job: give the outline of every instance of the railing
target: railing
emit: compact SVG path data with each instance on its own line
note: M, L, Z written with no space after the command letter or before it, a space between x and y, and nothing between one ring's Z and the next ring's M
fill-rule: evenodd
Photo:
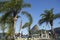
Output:
M15 40L51 40L49 36L47 35L49 34L42 34L40 37L40 34L36 34L32 35L32 38L18 38Z
M50 40L52 39L48 39L36 38L18 38L14 40Z

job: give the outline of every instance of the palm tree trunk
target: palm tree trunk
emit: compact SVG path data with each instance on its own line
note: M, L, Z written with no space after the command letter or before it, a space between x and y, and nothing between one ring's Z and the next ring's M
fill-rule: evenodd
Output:
M15 33L16 21L14 19L14 33Z
M27 39L28 40L32 40L28 38L31 38L31 34L30 27L28 27L29 35Z
M4 36L4 29L3 31L3 38Z
M6 24L2 23L2 27L3 35L3 40L4 40L5 35L4 30L5 32L5 25Z
M54 29L52 25L51 27L51 29L52 33L51 31L52 40L54 40Z
M30 27L28 27L29 29L29 38L31 38L31 34Z
M4 30L3 28L3 40L4 40L5 35Z
M13 37L15 37L15 30L17 18L17 11L12 8L13 16L13 28L14 34L13 32Z
M17 18L15 16L14 21L14 38L15 36L15 32L16 22Z

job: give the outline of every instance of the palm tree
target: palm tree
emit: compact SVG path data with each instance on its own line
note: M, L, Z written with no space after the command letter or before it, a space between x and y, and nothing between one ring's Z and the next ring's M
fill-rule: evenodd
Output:
M3 7L0 7L0 12L5 12L5 13L2 18L3 22L6 18L9 18L7 17L11 15L12 17L13 15L13 22L14 26L13 24L15 30L15 27L17 19L18 14L22 9L23 8L27 7L31 7L31 5L27 3L24 3L24 0L11 0L11 1L4 4Z
M6 39L11 40L11 37L13 37L14 33L13 21L12 17L13 18L14 17L9 16L11 17L8 17L5 21L5 23L7 26L6 38L4 39L8 40ZM10 39L7 38L10 37ZM5 26L4 25L4 27L5 27Z
M22 28L24 28L28 27L29 35L30 38L31 36L31 34L30 27L33 21L31 14L30 14L27 12L22 12L22 14L27 16L29 20L29 22L26 22L23 26Z
M46 22L46 24L50 23L52 32L54 34L53 24L53 20L58 19L56 18L60 18L60 13L56 14L53 14L53 8L50 10L46 10L45 9L44 14L42 14L41 13L42 19L40 19L38 24L40 25L45 22Z
M11 23L8 24L8 29L6 30L8 30L6 35L8 36L6 36L7 38L10 37L10 40L12 36L13 38L14 31L11 30L13 30L13 26L12 28L13 24Z
M2 32L4 38L2 39L4 40L5 36L6 32L5 34L5 30L7 27L5 21L1 21L1 17L0 19L0 24Z
M0 1L0 7L1 7L6 3L10 1Z

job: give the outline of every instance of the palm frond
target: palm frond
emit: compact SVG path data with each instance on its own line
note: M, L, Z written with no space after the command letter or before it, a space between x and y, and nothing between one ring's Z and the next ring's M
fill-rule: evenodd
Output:
M33 20L31 14L27 13L29 12L22 11L22 14L28 17L30 25L32 24Z
M43 17L41 18L45 18L46 16L46 14L43 14L39 15Z
M24 3L22 7L23 8L27 7L31 7L31 4L25 3Z
M8 28L7 35L8 35L14 34L14 30L13 32L14 28L12 23L8 23Z
M5 20L11 13L11 11L6 12L3 16L2 14L2 20Z
M47 21L44 19L40 19L38 22L39 26L40 25L45 22Z
M23 26L23 28L28 27L30 28L30 24L31 25L33 20L31 14L27 13L29 12L22 11L22 14L28 17L29 21L30 22L25 23Z
M15 2L13 1L9 2L8 2L3 5L0 9L0 13L2 11L6 11L12 9L13 8L14 10L15 6Z
M51 8L50 12L53 13L54 8Z
M44 10L44 13L47 14L49 13L49 10Z
M12 16L8 16L10 17L6 18L5 22L8 23L13 23L13 19L14 20Z
M28 22L26 23L21 27L24 28L29 27L29 23Z
M0 8L6 3L8 2L0 2Z
M43 16L47 14L42 14L39 16Z
M54 15L54 19L60 18L60 13Z
M10 8L13 3L11 5L11 2L7 2L3 4L1 8L0 6L0 12L10 10Z

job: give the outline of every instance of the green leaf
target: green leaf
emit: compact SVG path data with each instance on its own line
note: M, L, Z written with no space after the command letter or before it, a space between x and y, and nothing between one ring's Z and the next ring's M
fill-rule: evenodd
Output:
M26 16L27 16L27 17L29 21L30 22L25 23L23 26L23 28L28 27L30 27L33 21L31 14L27 13L29 12L22 11L22 14Z
M30 7L31 9L31 4L25 3L24 3L22 7L23 8Z
M54 15L54 19L60 18L60 13L58 13Z
M40 19L38 22L39 26L40 25L45 22L47 21L44 19Z
M23 28L29 27L29 22L25 23L22 27Z

